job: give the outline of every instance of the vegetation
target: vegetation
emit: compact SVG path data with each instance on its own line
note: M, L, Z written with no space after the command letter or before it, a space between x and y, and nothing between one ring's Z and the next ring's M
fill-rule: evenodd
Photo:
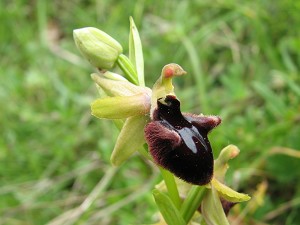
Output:
M230 213L230 222L238 224L296 224L300 219L300 172L299 168L300 148L300 67L300 29L299 2L290 0L272 1L215 1L161 1L154 4L150 1L43 1L29 2L20 0L12 2L0 1L1 34L0 83L0 102L2 106L0 117L1 130L0 149L0 224L60 224L59 220L69 216L68 224L112 224L129 224L154 223L157 219L155 202L151 194L152 186L161 180L158 171L137 155L120 168L112 167L109 160L118 132L110 121L100 121L90 115L90 103L97 97L97 91L88 74L93 72L90 65L81 57L74 44L72 34L73 29L88 26L98 27L119 41L125 47L128 41L129 16L133 16L138 27L143 44L146 84L151 87L159 75L163 65L172 62L179 63L190 74L183 79L173 80L176 84L176 93L183 103L183 111L220 115L224 122L209 136L216 157L227 144L236 144L241 150L239 157L231 162L226 181L228 185L251 195L252 199L249 203L236 205Z

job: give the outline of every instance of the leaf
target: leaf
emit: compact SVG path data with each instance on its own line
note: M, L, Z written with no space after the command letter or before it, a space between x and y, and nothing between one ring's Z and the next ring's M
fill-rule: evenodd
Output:
M122 129L119 135L112 154L111 157L111 161L113 165L118 166L122 164L125 161L136 151L145 143L144 134L143 130L145 126L148 121L147 117L143 115L144 116L137 116L131 117L126 120Z
M225 214L219 197L213 186L211 190L207 190L207 191L201 205L201 212L204 218L207 225L229 225L229 223Z
M186 225L185 221L184 220L181 216L178 210L175 206L170 198L165 194L156 189L153 190L153 195L155 199L155 201L164 219L168 225Z
M142 46L138 30L137 30L136 26L132 17L130 17L130 26L129 45L129 58L136 70L138 78L139 85L141 86L145 86L144 75L144 62Z
M268 110L268 111L272 113L275 117L282 118L282 115L284 115L286 111L287 106L286 105L283 98L279 95L277 94L266 85L258 82L253 82L253 87L258 94L265 100L266 107Z
M227 186L219 182L217 179L213 178L211 182L212 186L217 190L219 195L226 200L230 202L242 202L250 200L251 198L249 195L241 193L239 193Z
M181 214L185 221L188 222L190 221L199 207L205 195L207 189L203 186L193 185L190 189L180 209Z

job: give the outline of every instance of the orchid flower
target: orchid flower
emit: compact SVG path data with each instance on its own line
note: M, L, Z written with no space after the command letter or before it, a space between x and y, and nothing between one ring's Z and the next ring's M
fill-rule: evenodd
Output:
M111 155L111 163L117 167L123 163L138 150L161 169L165 181L157 186L153 193L156 203L165 222L172 225L187 224L192 220L196 222L197 218L193 217L198 208L201 207L201 214L207 224L228 224L221 200L225 202L242 202L250 199L249 195L238 193L225 185L224 177L228 167L227 161L238 155L239 151L235 146L229 146L221 151L219 156L215 161L208 136L211 131L221 123L221 117L212 115L206 116L202 114L182 113L180 107L181 103L175 94L172 79L186 74L182 67L174 63L168 64L162 68L161 74L152 88L145 87L144 76L144 62L139 34L132 18L130 18L129 57L122 54L123 48L118 42L103 31L90 27L74 30L74 40L79 50L90 63L98 69L98 73L93 73L91 76L97 86L105 92L106 96L97 99L91 103L91 114L100 119L109 119L122 122L121 130ZM124 77L111 71L117 65L124 74ZM145 144L149 145L148 150L144 149Z

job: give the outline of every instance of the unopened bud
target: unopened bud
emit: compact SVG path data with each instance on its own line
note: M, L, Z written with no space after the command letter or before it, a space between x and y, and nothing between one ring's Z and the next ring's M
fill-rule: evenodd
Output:
M88 61L94 66L100 69L107 70L113 68L117 61L118 57L123 51L122 46L114 39L110 36L104 32L96 28L90 27L85 28L77 29L73 31L73 35L76 45L79 50Z

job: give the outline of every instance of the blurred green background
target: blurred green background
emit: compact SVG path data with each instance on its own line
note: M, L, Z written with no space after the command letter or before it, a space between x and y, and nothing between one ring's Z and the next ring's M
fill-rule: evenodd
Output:
M270 1L204 0L182 1L133 1L129 0L115 1L102 0L44 1L0 1L0 105L0 224L130 224L153 223L157 220L156 207L151 195L151 189L160 179L156 170L141 157L135 156L119 169L110 166L109 159L118 131L110 121L98 120L90 115L89 103L98 97L97 91L89 76L93 69L76 49L72 39L72 30L81 27L94 26L108 33L122 44L126 54L128 47L129 16L134 16L143 44L147 85L151 87L160 73L162 66L171 62L179 63L189 74L183 79L175 80L177 94L181 100L184 111L220 115L224 123L209 136L216 156L228 144L237 145L241 150L239 157L231 161L227 182L232 187L252 195L251 202L233 207L230 217L233 224L299 224L300 218L300 25L300 1L286 0Z

